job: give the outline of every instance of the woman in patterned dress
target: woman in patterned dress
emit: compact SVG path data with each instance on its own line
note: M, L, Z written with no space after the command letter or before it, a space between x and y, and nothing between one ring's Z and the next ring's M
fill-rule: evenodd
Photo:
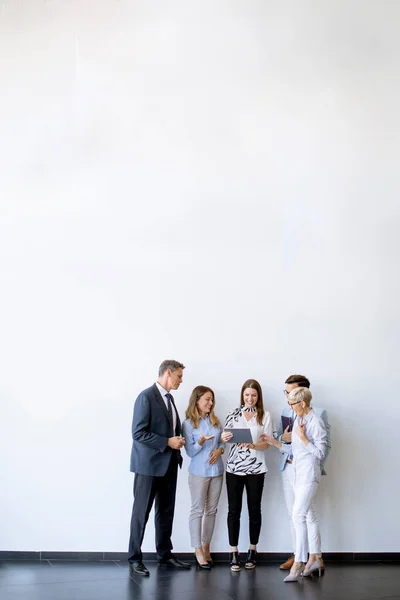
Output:
M247 502L249 517L249 533L250 543L245 565L245 569L253 569L256 565L256 550L261 528L262 519L261 514L261 502L265 475L267 468L265 457L265 452L269 447L269 443L258 440L262 434L272 435L273 429L272 419L270 413L264 410L262 391L260 384L255 379L249 379L243 384L240 397L240 407L230 412L225 420L225 428L250 428L253 444L231 444L226 467L226 479L228 502L228 526L229 542L231 547L230 560L230 567L232 571L239 571L241 567L238 547L243 491L246 487ZM221 436L222 442L229 442L233 433L224 431Z

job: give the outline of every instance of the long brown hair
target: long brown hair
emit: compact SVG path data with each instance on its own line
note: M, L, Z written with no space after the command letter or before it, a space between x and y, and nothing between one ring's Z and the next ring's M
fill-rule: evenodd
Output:
M219 427L220 424L218 419L214 412L215 402L215 396L213 390L210 388L205 386L199 385L194 388L190 397L187 409L185 415L187 419L189 419L193 427L197 429L199 425L200 415L197 404L198 401L205 393L210 392L212 395L212 400L213 404L209 416L210 423L215 427Z
M261 385L254 379L249 379L243 384L240 397L240 407L242 408L244 405L243 395L246 388L256 389L258 396L256 407L257 411L257 424L262 425L264 414L263 398Z

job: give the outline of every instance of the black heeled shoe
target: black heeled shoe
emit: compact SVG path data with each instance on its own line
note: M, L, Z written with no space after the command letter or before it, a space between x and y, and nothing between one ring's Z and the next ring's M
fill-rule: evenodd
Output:
M249 549L247 559L245 564L245 568L248 569L254 569L256 566L256 557L257 551L253 549Z
M233 552L229 554L230 567L231 571L236 572L240 571L241 569L239 556L239 552Z
M199 562L196 555L194 554L196 564L197 568L205 570L211 570L211 566L207 563L203 564Z

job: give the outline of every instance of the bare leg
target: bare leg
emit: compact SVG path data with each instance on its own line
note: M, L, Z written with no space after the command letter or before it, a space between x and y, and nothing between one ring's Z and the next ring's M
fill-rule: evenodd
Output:
M203 544L202 547L204 557L206 561L207 561L211 560L210 549L210 544Z

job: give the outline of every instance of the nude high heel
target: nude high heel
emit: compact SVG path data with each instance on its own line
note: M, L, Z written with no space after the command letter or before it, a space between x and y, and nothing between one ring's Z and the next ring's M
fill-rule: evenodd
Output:
M320 577L322 574L323 568L321 560L317 560L312 563L309 568L304 570L302 575L306 577L317 571Z
M305 566L303 562L295 562L292 567L289 574L285 577L284 582L298 582L301 577Z

